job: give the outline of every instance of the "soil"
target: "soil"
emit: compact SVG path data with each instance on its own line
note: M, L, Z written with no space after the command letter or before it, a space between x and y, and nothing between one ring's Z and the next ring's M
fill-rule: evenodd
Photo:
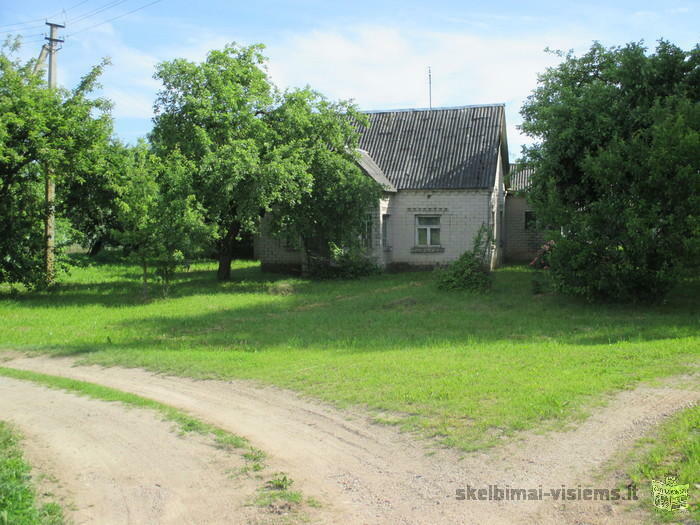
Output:
M288 473L295 481L294 487L321 502L323 509L311 517L312 522L360 524L483 524L640 523L644 518L638 505L623 501L578 501L561 503L548 498L535 501L474 501L471 489L492 486L540 490L586 487L617 488L619 480L600 476L607 464L670 414L700 402L700 392L667 381L658 386L645 385L610 396L605 405L594 409L586 420L569 430L525 434L487 451L465 454L373 422L367 413L337 409L285 390L245 381L198 380L160 375L139 369L76 366L71 358L19 357L6 362L5 366L90 381L137 394L183 409L195 416L248 439L268 454L269 470ZM198 449L170 454L185 442L167 431L167 425L148 414L115 406L0 378L0 406L3 420L6 414L30 436L28 457L41 465L55 456L61 482L69 483L77 503L85 491L95 494L90 523L188 523L186 516L202 513L196 523L245 523L260 519L249 509L232 520L227 517L240 510L241 497L234 497L227 489L211 490L212 483L229 483L211 447L193 442ZM111 517L131 515L135 494L142 493L145 520L111 521ZM135 454L129 462L111 439L101 439L113 432L120 445ZM196 475L192 494L184 488L190 469ZM163 492L152 488L172 478L174 486ZM68 427L65 416L76 411L78 419ZM101 429L99 434L88 432L89 423ZM128 422L115 416L116 412L129 414ZM458 489L464 489L465 499L456 498ZM697 376L683 379L698 384ZM78 503L78 515L87 511Z

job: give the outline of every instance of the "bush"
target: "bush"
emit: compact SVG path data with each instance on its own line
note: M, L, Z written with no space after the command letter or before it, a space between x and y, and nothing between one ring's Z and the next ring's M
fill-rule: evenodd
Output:
M540 247L535 257L529 264L532 268L540 270L545 270L549 269L550 265L550 257L553 250L556 244L554 240L550 240Z
M609 49L595 42L587 54L577 57L571 52L559 54L563 62L539 75L539 84L521 110L523 131L533 139L533 144L525 147L523 161L535 170L527 197L540 221L562 230L550 259L551 276L559 291L593 300L624 302L658 302L687 275L698 255L700 231L697 211L700 207L700 94L698 78L700 55L697 48L686 51L662 39L651 54L640 42Z
M464 253L454 262L445 269L439 271L437 279L438 288L442 290L468 290L478 292L484 292L490 289L492 281L487 262L488 247L491 242L486 228L483 224L475 237L473 249Z
M309 257L309 272L312 277L320 279L352 279L377 274L381 272L380 267L359 249L347 248L343 248L336 245L331 245L331 254L329 258L314 256Z

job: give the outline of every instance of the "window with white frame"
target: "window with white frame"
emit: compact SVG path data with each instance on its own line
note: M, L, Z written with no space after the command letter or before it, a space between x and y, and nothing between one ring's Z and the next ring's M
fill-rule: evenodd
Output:
M439 246L441 245L440 236L440 216L416 216L416 246L422 247Z

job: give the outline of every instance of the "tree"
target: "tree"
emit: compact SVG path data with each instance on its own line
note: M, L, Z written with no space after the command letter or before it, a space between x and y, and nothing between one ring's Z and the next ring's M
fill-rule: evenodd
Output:
M205 224L203 211L192 192L192 166L183 156L176 152L163 159L152 154L144 143L133 149L119 185L119 193L115 200L118 223L124 228L111 232L115 239L126 247L141 266L144 292L146 298L150 268L154 269L164 284L166 293L177 266L186 260L199 254L212 234L212 228Z
M195 195L204 208L207 222L217 227L216 246L219 260L218 279L229 280L235 239L242 233L255 231L262 211L278 203L298 201L302 193L310 190L311 177L307 172L307 163L294 144L280 143L264 116L270 112L278 101L278 95L262 67L265 60L261 52L262 46L238 47L232 44L221 51L211 51L204 62L199 64L180 59L159 64L155 77L164 82L155 105L154 129L151 138L157 152L163 153L177 149L196 166Z
M33 61L22 64L12 56L19 46L10 43L0 54L0 282L21 283L31 287L40 285L47 280L43 270L43 220L47 212L43 196L43 175L46 170L52 170L59 185L72 171L74 167L85 161L89 152L106 141L111 133L111 119L109 115L109 105L105 100L87 98L94 89L106 62L94 67L71 92L63 89L49 90L39 75L33 72Z
M89 250L89 254L95 256L105 244L116 244L113 231L123 231L123 227L117 221L116 199L119 195L122 176L129 168L133 153L131 148L114 139L103 144L101 148L95 148L86 155L86 161L77 166L57 189L57 213L62 216L68 218L78 235L74 240Z
M163 152L178 148L196 166L195 193L204 208L207 222L217 226L218 279L229 279L234 241L240 234L256 232L262 215L271 212L273 230L301 235L308 242L314 239L322 244L328 240L356 237L369 204L378 199L381 190L360 172L353 159L358 136L353 121L362 120L355 106L346 102L332 103L309 89L280 92L267 77L261 44L242 48L231 44L223 50L210 52L205 61L199 64L180 59L160 64L155 75L164 85L157 98L155 124L151 139L157 151Z
M606 48L596 42L583 57L560 53L563 62L540 75L538 86L522 108L523 130L538 141L532 146L524 148L525 161L535 169L530 196L541 223L563 227L550 258L552 275L562 290L585 297L626 301L661 299L680 278L683 270L698 252L698 210L700 206L700 47L687 51L661 40L652 55L640 44L632 43L622 47Z
M270 230L293 240L299 239L307 256L329 257L331 244L355 249L361 241L361 234L365 228L368 215L378 203L383 191L380 185L362 172L356 161L356 149L358 141L357 123L366 124L366 120L353 103L345 102L330 102L321 95L307 88L286 92L282 103L268 117L284 142L295 143L304 151L303 156L308 162L308 171L312 176L311 192L303 193L298 201L281 203L273 208L270 214Z

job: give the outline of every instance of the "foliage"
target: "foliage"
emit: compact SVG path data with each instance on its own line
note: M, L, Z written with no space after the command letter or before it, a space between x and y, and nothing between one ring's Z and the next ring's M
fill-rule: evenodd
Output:
M69 219L75 231L74 241L88 249L93 257L107 244L116 244L113 231L124 231L117 219L116 200L120 193L120 184L124 174L129 168L132 153L131 148L115 139L91 150L87 155L90 161L76 166L69 177L57 189L57 213Z
M331 267L357 267L364 262L360 252L361 234L366 226L368 211L377 206L384 190L374 180L363 173L357 163L358 123L365 124L367 119L350 102L330 102L321 95L308 89L286 92L280 105L271 116L276 130L285 141L294 142L303 150L303 155L309 162L308 171L312 178L311 191L302 193L299 201L282 203L274 207L270 215L270 232L292 239L300 239L302 248L309 257L318 261L331 260ZM366 275L372 264L364 263L365 270L356 275ZM340 273L348 277L353 275L353 270ZM345 248L339 254L339 245Z
M294 482L293 479L289 478L285 473L280 472L275 475L275 477L267 481L265 485L267 489L274 490L285 490L289 489Z
M22 63L12 57L18 45L8 45L0 53L0 255L0 282L21 283L31 287L41 285L44 281L43 269L44 239L43 221L47 211L43 196L44 176L48 169L52 171L59 187L73 172L75 168L89 162L92 152L106 142L111 132L111 119L108 114L109 106L105 100L88 98L93 90L106 62L94 67L73 91L61 89L49 90L40 75L33 72L34 62Z
M309 274L313 277L323 279L350 279L377 274L381 272L380 267L362 250L356 247L350 248L341 247L333 243L330 243L330 257L312 256L309 259Z
M472 249L467 251L445 269L438 270L437 279L437 287L442 290L468 290L478 292L484 292L491 288L491 275L487 260L489 246L491 242L487 229L483 224L475 236Z
M30 467L25 461L22 454L19 437L7 423L0 421L0 525L59 525L63 523L63 514L61 509L56 503L48 503L38 506L34 488L30 484Z
M661 40L654 54L647 54L643 45L634 43L607 49L596 42L585 55L562 54L562 63L540 75L539 84L522 109L524 131L539 142L524 149L526 162L535 169L530 196L539 218L545 223L565 227L551 256L552 274L561 290L588 298L627 301L661 299L680 278L689 263L700 254L700 224L697 211L700 205L700 46L688 52Z
M125 230L113 232L114 237L129 249L132 255L141 264L144 295L147 295L147 285L150 267L155 267L157 276L164 282L166 294L177 266L183 264L185 260L198 254L212 235L212 228L205 224L203 211L192 193L192 167L177 151L162 160L149 152L145 145L141 144L133 152L130 166L124 175L116 202L118 220Z
M178 148L196 167L194 191L205 212L206 221L217 228L219 267L218 278L224 280L229 279L234 240L242 234L256 232L262 215L274 211L273 230L303 237L304 241L331 231L331 239L342 240L358 231L358 209L367 210L367 194L379 195L353 163L353 153L358 138L349 117L361 118L352 103L332 103L308 89L280 93L267 76L261 44L245 47L230 45L221 50L210 52L203 63L195 63L180 59L159 64L155 77L164 82L156 103L155 125L151 138L158 152L163 153Z
M155 76L164 83L155 105L154 129L150 139L160 154L179 149L196 169L193 187L196 197L203 207L206 222L216 227L217 248L220 264L218 278L229 279L234 240L243 232L254 232L262 212L279 203L298 201L302 193L310 190L311 179L307 171L308 163L294 143L282 142L271 126L268 117L279 101L279 96L263 68L265 60L260 44L242 48L231 44L220 51L211 51L204 62L198 64L181 59L159 64Z

